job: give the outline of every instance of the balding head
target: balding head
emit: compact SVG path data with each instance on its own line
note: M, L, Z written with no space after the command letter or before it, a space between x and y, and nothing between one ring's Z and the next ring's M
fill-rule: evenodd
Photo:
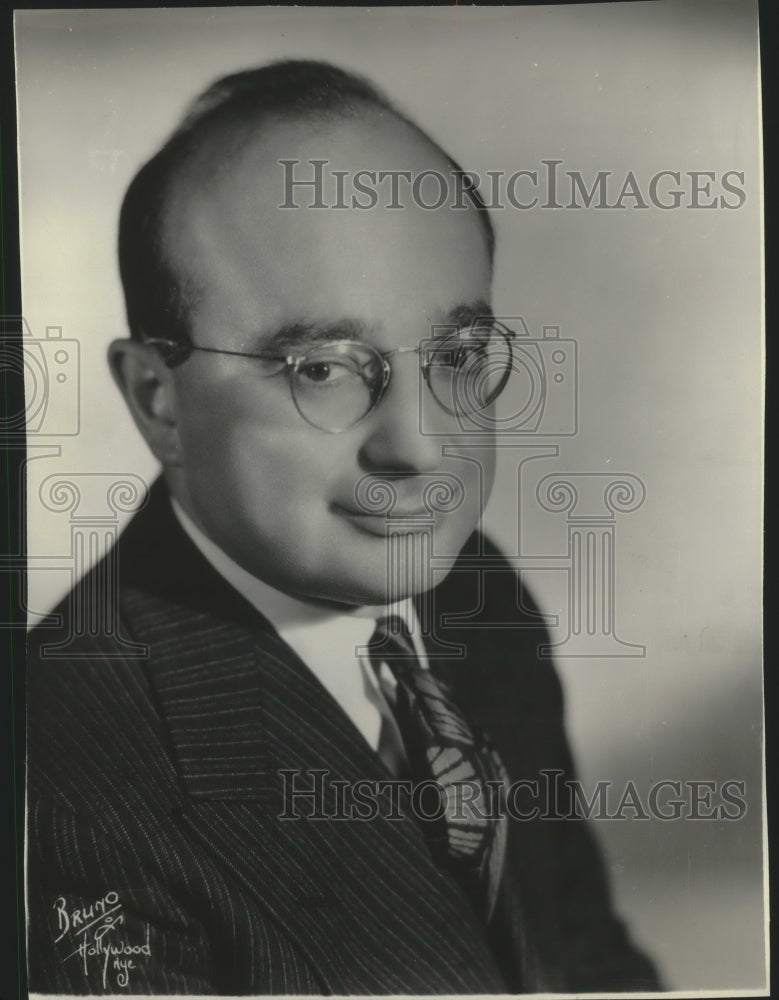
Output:
M172 207L196 190L206 191L221 181L248 152L276 165L285 152L299 153L302 147L278 142L282 137L290 138L288 127L306 126L296 131L299 136L318 134L323 138L315 153L331 156L327 136L347 122L365 129L366 137L388 127L414 134L430 153L430 159L455 176L464 175L459 165L366 79L321 62L293 60L276 63L219 79L197 98L165 145L138 173L127 191L122 207L119 234L119 259L130 331L135 339L158 338L186 343L190 336L190 308L198 296L198 286L191 281L186 254L173 258L171 242L182 243L171 235ZM477 192L466 186L466 200L478 213L490 258L495 241L491 223ZM364 165L358 161L345 165L353 170Z

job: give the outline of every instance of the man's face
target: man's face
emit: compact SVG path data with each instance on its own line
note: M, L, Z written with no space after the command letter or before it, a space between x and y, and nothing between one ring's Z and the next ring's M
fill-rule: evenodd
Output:
M377 604L418 592L436 581L425 572L424 524L432 525L434 567L446 573L476 525L494 479L494 457L491 440L475 450L457 446L463 436L457 419L437 406L421 379L418 354L408 353L393 356L391 383L379 406L360 423L336 434L307 424L293 403L288 371L264 378L260 363L248 358L196 352L174 372L182 463L168 474L175 494L199 526L241 566L273 586L298 597L349 604ZM490 293L490 267L483 229L475 210L420 209L407 196L403 209L278 209L284 198L281 158L296 158L310 177L309 159L328 158L328 170L448 169L433 147L405 126L390 119L375 127L352 121L318 129L287 123L216 179L184 186L172 204L167 224L167 248L180 271L200 289L191 311L191 335L195 345L249 353L275 346L279 331L296 328L296 341L279 345L283 354L303 354L325 328L329 337L342 328L344 339L360 339L383 352L418 345L436 324L450 323L463 306L482 316ZM365 514L360 499L388 480L399 497L387 523L386 512ZM428 515L425 488L442 479L456 491L454 509ZM420 400L424 395L425 431L420 426ZM388 544L388 523L397 541Z

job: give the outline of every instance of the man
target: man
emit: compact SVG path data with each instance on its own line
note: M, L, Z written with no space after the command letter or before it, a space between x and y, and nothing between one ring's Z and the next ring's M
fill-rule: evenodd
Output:
M207 90L160 153L137 175L125 199L120 228L120 261L132 338L111 344L111 367L136 422L164 472L118 545L118 626L73 640L74 617L85 601L110 602L109 570L99 565L60 609L63 635L39 628L31 637L29 695L29 970L32 989L57 992L296 993L484 993L657 988L651 964L633 948L610 906L603 867L588 831L542 776L572 776L558 680L536 653L546 634L512 569L475 529L494 480L494 435L469 450L463 434L474 414L488 418L510 370L510 333L489 314L493 230L474 191L457 206L432 212L396 190L392 207L321 209L313 187L286 208L289 164L325 160L334 179L364 169L462 176L457 164L365 81L324 64L292 61L229 77ZM539 792L524 821L498 808L513 781ZM424 784L445 792L441 811L412 792Z

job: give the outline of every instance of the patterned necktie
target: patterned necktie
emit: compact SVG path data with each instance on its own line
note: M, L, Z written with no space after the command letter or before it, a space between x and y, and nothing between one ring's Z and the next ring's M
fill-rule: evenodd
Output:
M379 619L370 644L371 662L378 674L382 663L387 664L397 682L395 703L392 707L404 744L412 779L417 783L435 781L440 788L441 816L435 820L424 818L437 813L425 806L423 824L434 858L457 876L487 922L492 916L501 881L505 854L506 830L505 810L498 808L507 780L506 772L496 750L483 737L472 730L455 704L447 687L420 665L406 624L399 616Z

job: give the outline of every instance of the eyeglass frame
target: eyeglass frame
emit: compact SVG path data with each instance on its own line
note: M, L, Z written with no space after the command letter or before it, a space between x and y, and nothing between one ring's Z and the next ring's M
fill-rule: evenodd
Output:
M399 354L417 353L420 359L420 370L434 400L444 411L453 416L461 416L476 412L481 412L498 398L504 389L511 373L513 360L512 342L516 339L517 333L491 317L486 323L474 319L468 326L455 329L450 335L427 338L414 347L397 347L384 352L365 342L347 339L328 341L331 346L347 347L351 346L369 350L381 361L383 378L369 409L359 418L345 427L335 430L320 426L312 421L301 409L290 380L290 394L300 416L311 426L328 433L339 433L357 426L379 406L391 381L392 369L388 359ZM422 360L422 351L432 342L442 343L457 333L479 328L487 328L500 334L508 346L508 359L500 384L487 405L466 411L453 410L440 400L431 386L429 372L431 364ZM313 350L324 345L318 344L309 348L305 353L297 355L274 354L269 351L257 352L245 352L200 346L187 341L176 341L163 338L144 338L142 343L165 349L161 352L167 367L174 368L188 359L194 351L260 360L283 362L284 367L265 377L272 378L289 368L295 374Z

